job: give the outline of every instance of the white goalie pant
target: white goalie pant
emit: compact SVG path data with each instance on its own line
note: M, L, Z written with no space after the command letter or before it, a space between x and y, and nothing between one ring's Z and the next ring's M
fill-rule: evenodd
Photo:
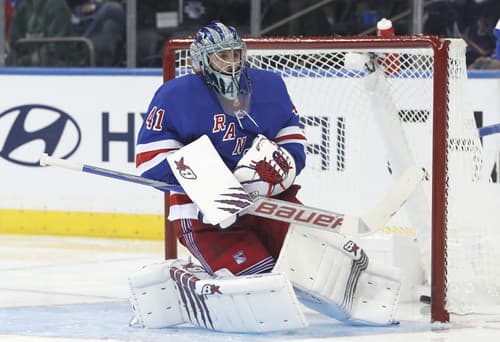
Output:
M291 284L284 274L272 273L237 277L222 269L216 276L209 275L203 268L185 260L176 259L146 266L129 277L130 301L135 315L131 323L150 328L160 328L173 326L185 323L191 323L196 326L224 332L264 332L296 329L306 327L307 323Z
M399 298L400 286L399 269L391 266L387 267L382 267L369 260L363 250L351 239L342 235L299 226L291 225L283 246L278 260L273 272L285 273L293 284L299 299L304 305L316 311L344 322L352 324L387 325L394 323L394 318Z

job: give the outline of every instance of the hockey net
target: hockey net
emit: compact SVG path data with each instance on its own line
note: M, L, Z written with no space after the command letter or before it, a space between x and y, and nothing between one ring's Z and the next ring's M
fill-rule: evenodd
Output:
M419 286L432 279L432 321L448 321L450 313L499 313L500 295L500 253L496 247L499 223L496 205L500 201L482 165L483 158L481 144L466 94L465 42L458 40L442 40L435 37L418 36L414 37L388 37L247 39L249 66L274 71L282 76L297 109L307 138L307 166L295 182L303 186L299 197L305 204L331 210L362 214L372 207L387 191L407 167L414 164L424 169L426 178L403 207L379 233L360 239L360 244L370 246L386 261L406 269L423 270L403 273L409 300L416 300ZM164 80L191 73L188 52L190 39L175 39L166 44L164 52ZM175 240L167 227L166 234L167 257L175 256Z

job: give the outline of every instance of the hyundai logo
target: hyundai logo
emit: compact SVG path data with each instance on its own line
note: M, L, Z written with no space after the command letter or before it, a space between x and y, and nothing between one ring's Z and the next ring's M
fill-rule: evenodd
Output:
M30 104L15 107L7 110L0 114L0 157L17 164L28 166L39 166L39 160L40 156L43 152L62 158L67 158L75 152L80 144L81 138L81 131L75 120L66 113L56 108L44 105L36 104Z

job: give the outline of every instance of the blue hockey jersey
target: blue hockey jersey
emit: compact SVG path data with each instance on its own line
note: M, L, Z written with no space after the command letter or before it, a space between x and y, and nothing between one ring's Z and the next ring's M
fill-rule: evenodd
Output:
M239 122L235 116L225 113L213 91L205 83L201 75L188 75L168 81L159 88L153 97L146 116L138 135L136 150L136 165L140 174L145 177L174 184L178 184L166 160L167 155L202 136L207 135L229 169L233 171L245 151L250 148L254 138L261 134L283 146L294 157L297 175L305 166L305 154L304 149L305 137L299 125L299 120L282 79L279 75L268 71L246 68L247 78L251 83L251 94L249 112L251 118L244 116Z

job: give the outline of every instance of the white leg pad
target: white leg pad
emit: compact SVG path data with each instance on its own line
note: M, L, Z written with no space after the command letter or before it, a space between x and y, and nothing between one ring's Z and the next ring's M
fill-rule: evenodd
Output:
M148 285L149 293L153 299L141 300L142 291L144 287L134 289L134 286L153 282L138 282L139 278L154 278L147 276L132 276L131 287L133 295L131 299L136 316L141 316L137 319L146 327L166 327L182 323L189 322L200 327L227 332L264 332L296 329L306 327L307 322L301 309L290 282L284 274L277 273L246 276L237 277L220 272L214 277L205 272L200 266L194 266L184 260L162 262L163 267L154 266L157 272L155 286ZM166 305L171 309L165 310Z
M178 291L174 288L174 283L170 277L170 268L177 260L168 260L161 263L157 263L145 266L129 276L130 302L134 313L134 317L131 323L137 323L140 327L155 328L159 328L173 326L187 322L183 316L178 296Z
M387 325L393 323L399 297L400 286L399 269L391 266L383 267L370 261L362 249L350 238L335 233L318 231L303 227L292 225L289 230L276 265L273 272L286 273L296 290L299 300L305 305L319 312L342 321L353 324Z

